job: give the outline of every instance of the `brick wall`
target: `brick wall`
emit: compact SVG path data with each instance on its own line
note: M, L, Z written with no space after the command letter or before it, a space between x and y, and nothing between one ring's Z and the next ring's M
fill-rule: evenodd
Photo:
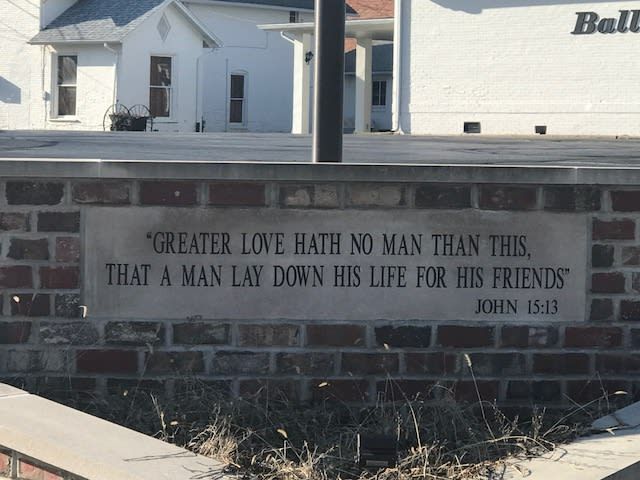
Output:
M179 390L186 379L195 378L239 395L281 391L298 400L329 398L356 401L416 395L441 395L441 389L429 389L436 383L452 388L460 399L473 399L476 395L465 355L469 357L483 397L503 403L567 404L569 398L581 402L601 395L601 391L638 391L640 364L640 233L640 187L488 184L464 183L366 183L330 181L323 183L233 181L61 180L5 179L0 183L0 380L47 394L67 388L99 394L123 392L135 384L170 392ZM362 321L212 321L195 318L167 320L98 320L82 316L82 256L91 255L91 245L81 245L83 222L92 210L105 205L127 208L132 205L195 208L238 206L277 209L342 209L547 211L565 215L580 215L589 219L589 237L587 316L583 322L507 322L498 318L476 322L442 322L433 317L402 322Z
M81 478L50 465L38 461L13 450L4 448L0 445L0 478L27 480L82 480Z

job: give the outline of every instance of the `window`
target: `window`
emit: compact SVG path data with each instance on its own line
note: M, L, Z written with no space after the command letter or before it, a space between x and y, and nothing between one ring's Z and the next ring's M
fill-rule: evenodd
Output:
M246 75L237 73L231 75L230 84L230 111L229 120L231 124L245 124L245 115L246 97L245 93L246 83Z
M155 117L163 117L167 118L171 116L172 111L172 58L168 57L152 56L150 64L150 98L149 102L151 115Z
M77 56L58 56L57 77L57 116L76 116L77 79Z
M386 106L387 82L385 81L373 81L372 94L372 106Z
M300 12L296 11L290 11L289 13L290 17L289 19L289 23L299 23L300 20L299 15Z

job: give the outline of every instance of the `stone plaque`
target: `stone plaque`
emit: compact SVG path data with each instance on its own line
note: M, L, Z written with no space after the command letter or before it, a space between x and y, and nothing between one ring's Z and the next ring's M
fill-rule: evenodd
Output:
M581 215L472 211L449 212L417 211L327 211L256 209L173 209L155 208L94 208L86 215L84 227L84 300L91 316L110 318L181 318L199 316L207 319L410 320L513 320L582 321L585 317L587 242L586 218Z

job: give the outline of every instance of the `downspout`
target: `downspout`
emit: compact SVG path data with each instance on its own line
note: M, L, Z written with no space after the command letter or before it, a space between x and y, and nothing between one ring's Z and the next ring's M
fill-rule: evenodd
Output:
M118 78L119 56L119 52L111 47L106 42L102 45L105 49L114 55L114 72L113 87L113 91L112 106L119 102L117 96L118 92Z
M396 0L394 12L394 48L393 83L393 119L392 130L399 134L404 134L401 123L402 77L402 30L403 20L402 15L403 9L402 4L402 0Z

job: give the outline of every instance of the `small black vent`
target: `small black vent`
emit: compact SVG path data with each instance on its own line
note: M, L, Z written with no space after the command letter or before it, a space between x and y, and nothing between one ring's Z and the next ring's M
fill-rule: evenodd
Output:
M535 133L538 134L542 135L546 135L547 131L547 126L545 125L538 125L536 126L535 127Z
M481 132L481 123L479 122L465 122L464 125L464 133L471 134L480 134Z

